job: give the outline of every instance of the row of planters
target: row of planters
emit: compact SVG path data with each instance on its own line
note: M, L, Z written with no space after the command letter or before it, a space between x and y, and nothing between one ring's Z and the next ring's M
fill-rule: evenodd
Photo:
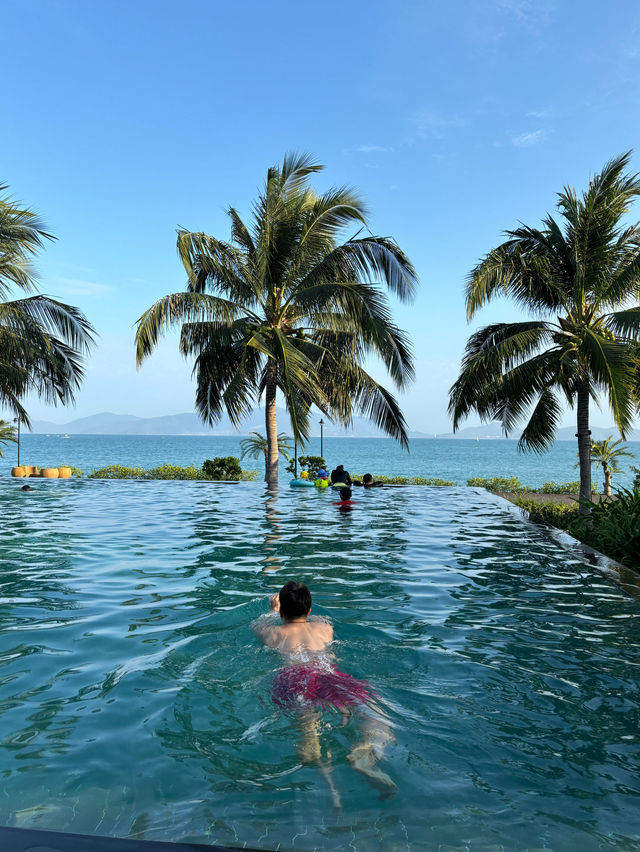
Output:
M204 461L202 467L191 466L183 467L167 464L150 469L117 465L112 465L92 471L88 476L89 479L126 479L149 480L251 481L257 479L258 474L257 470L243 470L238 459L234 457L218 457ZM12 469L12 476L19 477L67 478L83 476L83 471L76 467L66 465L56 468L42 468L23 466Z
M73 476L82 475L82 472L72 466L66 465L62 465L58 467L43 467L23 465L12 468L11 473L12 477L23 478L37 477L42 478L56 478L67 479Z

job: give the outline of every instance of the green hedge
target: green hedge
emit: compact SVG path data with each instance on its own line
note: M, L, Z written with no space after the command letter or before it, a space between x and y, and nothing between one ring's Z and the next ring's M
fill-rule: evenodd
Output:
M127 479L150 480L209 480L210 478L202 469L195 466L182 467L166 464L150 469L145 469L141 467L128 467L115 464L93 471L88 478L95 479ZM241 471L239 478L244 481L251 481L258 478L258 470Z
M578 495L580 488L580 481L574 481L554 482L556 481L545 482L541 488L536 488L523 485L517 477L504 477L482 478L476 477L467 480L467 485L474 487L482 487L488 490L510 493L534 493L557 494L567 494Z
M491 491L501 491L513 493L521 492L529 489L525 488L517 477L499 477L487 478L475 477L467 480L467 485L471 487L482 487Z
M519 498L515 500L515 504L528 512L532 520L551 525L564 530L568 530L571 523L578 517L579 509L578 503L570 505L547 502L540 502L530 499Z

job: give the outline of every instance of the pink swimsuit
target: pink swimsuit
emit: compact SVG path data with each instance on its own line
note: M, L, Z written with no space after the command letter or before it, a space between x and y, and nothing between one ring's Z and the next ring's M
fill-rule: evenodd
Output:
M373 698L365 683L326 664L301 663L281 669L274 679L272 694L274 702L282 707L290 708L309 703L324 707L334 707L340 709L346 707L370 702Z

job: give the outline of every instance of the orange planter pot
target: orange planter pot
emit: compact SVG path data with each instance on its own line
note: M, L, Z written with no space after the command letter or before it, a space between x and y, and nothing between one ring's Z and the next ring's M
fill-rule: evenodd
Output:
M28 466L26 465L24 466L25 476L29 477L38 471L38 468L34 466Z
M40 473L41 478L59 478L59 473L57 468L43 468Z
M14 477L23 477L26 475L25 470L25 468L21 466L17 467L13 467L11 471L11 475Z
M72 474L71 468L67 466L58 467L59 478L70 478Z

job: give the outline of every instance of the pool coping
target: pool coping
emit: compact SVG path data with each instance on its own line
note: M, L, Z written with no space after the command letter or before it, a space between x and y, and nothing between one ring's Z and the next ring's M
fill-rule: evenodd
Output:
M525 518L528 522L543 532L563 549L568 551L633 597L640 600L640 574L575 538L565 531L548 524L532 519L529 512L503 497L485 489L478 489L491 497L504 508L521 518Z
M81 834L35 829L0 826L0 846L3 852L68 852L213 852L237 852L241 847L249 852L259 852L251 847L228 846L183 842L141 840L129 837L113 837Z

